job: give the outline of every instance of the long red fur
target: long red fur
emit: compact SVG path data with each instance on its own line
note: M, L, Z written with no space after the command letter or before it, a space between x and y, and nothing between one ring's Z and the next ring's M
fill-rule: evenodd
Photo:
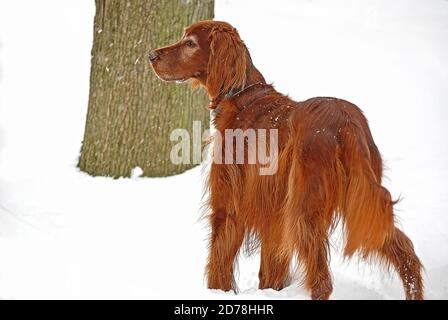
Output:
M209 197L207 204L210 209L209 221L211 226L210 249L207 267L208 287L225 290L237 289L233 274L239 251L245 239L249 239L249 247L253 249L261 244L260 288L282 289L289 281L291 260L296 255L304 274L304 284L313 299L328 299L332 291L332 279L329 267L329 235L339 221L343 224L345 243L344 255L348 257L355 255L380 261L394 268L402 279L407 299L423 299L422 265L414 252L412 241L394 225L393 201L388 190L381 185L382 161L362 111L353 104L341 99L322 97L296 102L276 91L253 65L248 50L234 28L225 22L203 21L188 28L185 35L196 34L201 40L201 50L208 58L207 71L194 78L194 83L205 87L212 101L212 108L216 108L215 127L223 136L226 129L279 129L278 173L264 176L258 174L259 164L212 164L208 181ZM188 65L199 63L192 58Z

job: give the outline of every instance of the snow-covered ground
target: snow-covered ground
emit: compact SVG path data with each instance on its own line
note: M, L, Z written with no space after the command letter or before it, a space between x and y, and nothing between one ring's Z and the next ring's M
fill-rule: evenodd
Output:
M239 295L207 290L204 283L207 229L199 214L202 180L200 167L178 176L160 179L124 179L92 178L78 171L75 166L82 138L87 107L94 1L88 0L5 1L0 0L0 298L197 298L226 299L231 298L308 299L307 293L295 283L282 291L257 290L258 257L240 258ZM403 195L397 213L401 226L411 238L425 266L426 296L431 299L448 299L448 135L444 127L448 114L448 1L442 0L288 0L266 1L216 0L216 18L233 23L250 49L255 63L264 74L281 91L299 100L318 95L335 96L347 99L359 105L369 118L374 136L388 167L386 184L395 196ZM401 299L403 294L397 276L387 276L381 268L354 262L343 262L336 247L333 254L334 299Z

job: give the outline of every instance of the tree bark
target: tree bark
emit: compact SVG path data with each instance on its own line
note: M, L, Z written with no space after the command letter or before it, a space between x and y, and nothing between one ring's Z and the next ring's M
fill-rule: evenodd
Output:
M186 128L191 134L193 121L197 120L205 124L209 123L209 113L206 108L208 102L204 92L192 92L188 85L177 85L160 81L151 70L148 59L150 49L173 43L181 36L185 27L198 20L211 19L213 15L214 0L96 0L96 8L92 54L89 101L84 138L79 161L79 166L81 170L95 176L129 177L132 169L138 166L143 169L143 176L166 176L180 173L195 165L191 164L174 165L170 160L170 150L175 143L169 139L172 130L178 128Z

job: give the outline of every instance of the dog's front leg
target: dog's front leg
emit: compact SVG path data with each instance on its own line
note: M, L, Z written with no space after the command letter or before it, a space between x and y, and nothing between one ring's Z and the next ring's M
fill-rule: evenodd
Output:
M236 262L236 258L244 238L244 227L236 221L235 216L228 213L222 209L218 209L213 211L210 217L211 229L211 241L207 268L208 288L213 289L220 289L226 291L233 290L237 291L237 288L233 273Z

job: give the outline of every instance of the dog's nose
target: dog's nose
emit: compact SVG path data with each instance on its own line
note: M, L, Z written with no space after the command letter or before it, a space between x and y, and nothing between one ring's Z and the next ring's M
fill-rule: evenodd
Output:
M149 60L152 62L156 61L159 57L159 55L157 51L153 50L149 53Z

